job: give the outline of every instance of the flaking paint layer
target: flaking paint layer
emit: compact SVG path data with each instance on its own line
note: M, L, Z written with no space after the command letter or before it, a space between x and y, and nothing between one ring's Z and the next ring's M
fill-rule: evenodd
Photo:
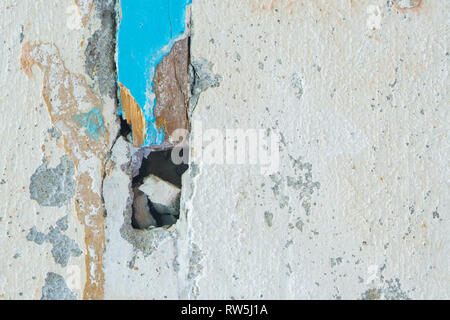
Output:
M126 88L129 92L125 100L122 92L121 109L126 112L121 112L122 117L127 118L126 110L130 109L128 102L134 100L142 111L146 125L145 129L143 146L160 145L164 140L164 128L158 128L154 112L155 102L155 94L153 88L153 79L156 71L156 67L169 52L176 40L182 38L185 33L186 25L186 6L190 4L191 0L157 0L153 1L137 0L121 0L119 7L120 24L118 30L117 58L118 62L118 79L121 89ZM140 141L135 141L135 145L140 145ZM141 129L133 126L133 130Z
M84 76L72 73L67 69L55 44L38 41L29 41L22 46L21 68L31 79L32 75L32 68L35 64L44 73L42 94L48 110L52 123L64 137L64 147L76 169L75 176L77 183L75 194L75 206L80 222L84 225L86 253L85 257L86 273L87 277L83 295L83 299L102 299L104 275L102 268L102 261L104 246L104 227L103 206L101 191L105 160L109 149L108 131L103 125L102 102L89 87Z

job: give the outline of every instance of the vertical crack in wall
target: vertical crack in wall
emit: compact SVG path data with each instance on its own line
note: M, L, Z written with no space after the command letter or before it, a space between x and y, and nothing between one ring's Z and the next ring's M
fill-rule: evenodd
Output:
M133 147L131 143L140 146L145 138L138 137L128 121L123 119L118 112L110 115L104 107L108 98L117 103L125 91L123 87L118 98L117 93L115 52L116 30L116 2L112 0L99 1L79 1L75 3L86 5L83 26L87 24L94 4L101 26L89 39L85 51L85 71L94 82L88 85L85 76L72 73L67 68L56 44L37 41L26 42L22 47L21 68L31 79L33 66L37 65L44 75L42 94L55 129L64 138L64 147L75 170L68 173L75 176L76 184L74 195L75 209L85 232L85 256L86 280L83 292L83 299L104 299L104 286L103 255L105 249L104 220L107 215L103 191L103 183L108 173L107 169L113 147L122 135L130 144L129 149L130 195L129 212L124 213L125 217L124 226L121 230L122 237L132 243L135 250L141 250L147 257L168 235L176 241L179 232L171 227L177 223L184 206L181 202L182 176L188 168L187 153L188 132L190 128L190 108L197 103L200 93L210 87L219 86L220 78L202 69L209 68L207 61L190 62L190 21L187 22L186 33L172 45L170 50L156 66L153 80L155 96L155 122L165 137L161 144L148 147ZM32 229L27 237L38 244L48 241L53 244L55 255L59 247L57 242L63 239L66 246L56 261L65 267L71 255L76 256L82 253L75 244L69 241L56 228L47 235ZM180 143L184 143L180 156L186 161L176 165L172 160L172 150ZM120 132L114 132L114 120L121 125ZM52 198L42 205L55 205ZM40 190L30 188L38 193L32 197L38 199ZM59 168L46 170L52 173ZM105 119L105 113L111 117Z
M103 186L112 149L122 134L136 144L136 136L125 120L120 120L121 130L117 137L115 127L120 122L114 123L120 116L105 109L106 102L117 102L116 87L115 41L116 29L116 2L112 0L98 1L74 1L80 8L83 26L91 25L90 17L94 6L102 26L89 38L85 51L85 71L94 82L89 84L84 76L69 71L56 45L38 40L25 43L22 47L21 68L31 79L33 66L37 66L43 73L43 83L42 94L55 130L63 137L65 150L75 170L68 173L75 176L74 204L79 219L84 227L86 280L83 291L83 299L104 299L104 287L103 255L105 250L104 221L106 215ZM189 38L186 33L184 38L174 43L172 48L157 66L154 79L156 100L155 109L159 129L165 132L165 139L160 145L149 148L130 148L130 183L132 187L130 208L148 210L154 221L145 221L144 228L133 214L128 215L127 228L120 231L134 244L136 250L142 250L146 256L167 236L176 237L176 231L167 227L176 223L180 213L181 175L189 168L187 164L175 164L171 162L171 149L184 138L176 134L177 129L189 130L188 107L190 95L189 78ZM56 227L47 235L32 229L27 237L38 244L48 241L54 245L54 253L58 263L64 266L70 257L81 254L75 243L67 240ZM59 295L52 287L60 288L67 299L76 297L65 289L63 277L51 273L43 290L43 297L47 298ZM50 199L42 204L60 204ZM40 190L33 196L38 200ZM142 200L136 203L136 195ZM141 230L153 226L153 230ZM59 246L62 239L63 251ZM132 225L139 229L133 231Z
M117 52L118 78L121 100L121 106L120 113L132 127L135 146L158 147L165 150L170 143L176 142L172 135L173 130L187 128L188 123L186 115L183 111L186 103L188 90L188 50L189 22L189 11L188 6L192 0L174 0L168 1L162 0L148 1L121 0L118 7L119 26L117 32Z
M132 224L135 229L144 229L170 226L176 223L179 217L182 174L189 168L187 163L176 164L172 162L171 154L174 146L184 141L187 137L189 126L188 114L189 92L190 85L189 76L189 37L175 43L170 51L157 66L154 79L154 88L156 96L156 105L155 114L158 125L165 133L165 139L162 145L158 147L138 147L132 157L133 174L132 188L133 194L132 217ZM128 121L123 121L121 131L122 135L132 142L136 139L136 131L130 128ZM123 89L120 96L123 98Z
M37 65L44 73L42 94L50 115L52 123L64 137L64 148L75 165L77 186L75 193L75 208L81 223L84 225L86 250L85 255L85 262L88 269L86 282L83 295L84 299L101 299L103 295L103 282L102 257L104 248L103 205L100 191L105 161L105 150L109 150L108 131L103 124L102 108L103 103L88 86L83 76L70 73L65 66L58 49L54 44L37 41L24 43L22 52L21 63L22 70L31 77L33 65ZM87 122L83 123L75 121L76 116L84 116Z
M179 204L181 192L181 177L188 167L187 162L177 165L172 162L171 156L172 148L186 138L189 127L187 111L189 92L189 76L188 72L189 60L189 37L175 43L170 51L157 66L154 79L154 88L156 99L155 113L157 124L165 134L165 139L161 148L167 151L150 151L150 155L142 161L138 176L133 178L133 187L135 198L133 209L134 227L141 229L146 227L146 224L139 223L138 217L142 217L142 207L138 206L145 193L149 199L149 212L154 219L152 226L156 227L169 226L175 224L179 217ZM183 135L178 135L181 129Z
M104 102L101 97L96 95L97 87L102 96L116 100L115 36L116 28L115 2L111 0L93 2L101 22L101 28L95 32L89 40L85 52L86 57L85 66L86 72L95 82L90 88L84 76L71 73L67 68L55 44L38 41L31 41L24 44L22 49L21 68L28 76L32 77L32 66L37 65L44 75L42 94L50 115L52 123L64 139L64 147L75 168L75 208L79 219L85 230L85 254L86 280L83 292L83 299L104 299L104 287L103 254L105 249L104 220L106 214L103 192L103 182L107 174L106 167L112 148L120 135L126 136L130 142L136 144L136 135L125 121L121 121L121 133L116 137L110 130L111 119L105 119ZM123 236L133 243L136 249L141 249L146 256L167 236L177 237L169 228L176 223L180 215L181 177L188 168L188 164L174 164L171 160L171 149L180 142L186 142L189 128L188 106L190 97L189 60L189 36L187 32L182 39L175 42L170 50L156 67L154 79L155 101L155 118L159 129L165 133L165 138L159 146L139 148L130 147L131 197L129 223ZM83 25L87 25L92 3L87 11ZM138 216L138 212L148 214ZM89 5L89 1L81 2ZM184 133L179 134L179 128Z
M131 155L132 187L132 226L136 229L142 230L174 225L180 216L181 176L188 167L188 163L174 165L171 159L171 151L177 144L186 142L189 128L188 109L190 89L189 72L189 35L190 21L183 20L189 0L180 0L172 5L155 3L151 12L144 17L134 17L136 10L140 11L147 8L147 4L136 5L132 2L123 2L118 8L121 21L118 32L118 50L119 98L121 102L120 114L127 120L122 122L122 135L136 147ZM158 41L154 43L144 44L137 40L130 44L130 31L134 30L132 40L137 37L136 33L159 28L163 35L158 35ZM161 27L148 19L167 5L170 32L166 34L165 21L160 21ZM131 62L127 59L130 54L134 56L147 56L144 70L128 70ZM164 137L162 141L147 144L149 129L149 118L153 121L159 133ZM143 108L143 102L150 99L149 92L154 92L154 109L149 111ZM143 101L138 88L146 86L147 96ZM167 42L167 46L161 49L159 39ZM142 76L152 77L143 82ZM179 40L173 41L179 35ZM140 29L135 30L138 24ZM131 88L126 87L127 82Z
M56 45L37 40L25 43L22 48L21 63L21 68L31 79L32 75L32 68L35 64L44 73L42 95L47 107L53 125L64 138L64 148L75 167L75 176L77 184L75 190L75 207L78 217L84 228L86 280L83 292L83 299L103 299L103 284L104 280L103 265L103 254L105 247L102 186L107 155L115 135L114 124L115 119L111 120L111 110L105 108L106 103L96 93L96 89L89 86L84 76L70 72L67 68ZM105 52L109 43L115 40L115 24L111 19L111 13L115 12L115 4L112 0L96 2L96 7L99 11L103 30L97 31L88 43L86 67L89 75L98 80L98 86L104 94L107 90L110 97L114 90L114 82L111 82L111 73L115 73L114 58L105 59ZM87 24L93 1L78 1L77 4L88 4L84 24ZM114 56L114 51L109 50L106 54ZM102 75L108 75L106 80ZM79 254L76 250L72 254ZM101 47L94 48L95 44ZM60 263L65 265L65 260Z

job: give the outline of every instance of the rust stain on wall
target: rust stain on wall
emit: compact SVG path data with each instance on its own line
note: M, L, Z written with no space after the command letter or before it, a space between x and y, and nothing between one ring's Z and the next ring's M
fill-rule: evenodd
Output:
M165 138L165 142L174 145L180 142L178 137L173 136L174 131L178 129L189 130L189 124L187 115L187 111L189 91L189 75L188 71L189 55L189 37L175 43L171 50L157 66L154 81L154 89L156 97L156 103L155 112L157 124L160 129L164 126Z
M94 0L74 0L75 4L78 6L83 27L84 26L86 26L88 20L92 9L93 8Z
M421 6L422 2L422 0L395 0L394 2L394 6L398 9L403 11L404 10L417 8Z
M105 245L103 207L101 195L102 181L107 151L109 147L107 130L103 127L102 102L89 88L84 77L80 75L70 73L65 66L58 49L54 44L37 41L24 43L22 48L21 63L21 68L30 78L32 74L32 66L37 65L44 74L42 94L50 115L52 123L62 135L64 139L64 147L74 164L76 169L75 175L77 183L75 194L75 207L79 219L84 226L85 236L85 249L86 280L82 299L102 299L104 278L102 267L102 258Z
M303 7L303 3L298 1L286 0L285 1L281 0L265 0L257 2L258 1L252 1L250 0L249 2L253 7L258 9L267 10L271 12L275 11L280 11L292 14L293 10L298 8L298 5L302 5Z

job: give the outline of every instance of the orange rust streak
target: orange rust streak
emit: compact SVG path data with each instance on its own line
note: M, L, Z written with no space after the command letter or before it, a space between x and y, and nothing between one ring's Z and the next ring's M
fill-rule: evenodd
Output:
M119 7L119 15L121 21L122 19L122 11L121 0L119 0L118 9Z
M30 43L28 42L23 45L22 50L22 54L20 60L20 68L30 79L32 76L32 70L31 68L34 63L31 58L30 55Z
M104 295L103 287L104 283L104 276L102 266L102 258L105 245L103 207L101 195L92 191L93 181L101 181L105 167L105 150L109 150L107 138L108 134L104 134L98 141L91 141L72 120L72 115L80 113L80 101L84 101L93 107L102 105L100 100L90 89L83 76L70 73L65 66L58 49L54 44L36 41L23 44L21 59L21 68L30 78L32 74L32 66L37 65L44 75L43 80L42 96L45 102L53 124L63 136L64 148L77 168L76 179L77 183L75 199L75 207L79 220L84 226L84 233L86 252L85 256L86 280L83 292L83 299L103 299ZM93 162L98 160L99 170L95 172L78 172L80 165L85 161ZM79 101L75 96L74 91L76 86L84 88L86 93ZM59 104L52 101L51 96L58 96ZM56 79L54 83L49 82L51 78ZM95 174L95 180L91 175Z
M422 6L422 0L411 0L411 7L407 8L409 7L404 8L400 7L399 4L401 0L398 0L394 2L394 7L400 11L404 12L408 10L414 11L418 9Z
M83 198L84 203L76 202L77 211L80 215L80 220L89 220L89 227L85 227L85 240L87 251L91 248L95 251L94 255L86 254L85 257L86 272L90 275L85 285L83 295L83 299L88 300L98 300L103 299L104 293L103 285L104 283L104 273L102 269L103 263L103 253L105 246L104 221L102 202L101 196L91 191L92 179L89 173L84 173L79 175L77 181L79 181L77 188L77 194L79 198ZM100 207L97 207L98 214L91 216L83 206L97 205L100 204ZM91 274L91 269L92 265L96 269L94 273Z
M83 26L86 26L89 18L90 13L93 7L94 1L92 0L91 1L89 4L89 6L88 13L87 13L83 16L81 16L82 23ZM75 4L77 5L81 15L81 7L80 0L74 0Z
M119 83L121 100L122 108L125 118L128 124L132 125L133 139L134 145L138 147L143 145L146 137L145 132L146 127L144 115L139 105L131 94L129 90L121 83Z

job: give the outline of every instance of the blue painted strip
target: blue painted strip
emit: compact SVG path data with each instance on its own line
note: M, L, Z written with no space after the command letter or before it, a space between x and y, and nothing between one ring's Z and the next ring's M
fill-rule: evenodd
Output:
M118 80L127 88L143 110L147 127L147 136L144 146L159 145L164 141L164 130L158 130L154 114L155 98L153 87L153 80L157 64L169 53L176 39L185 33L185 24L186 6L190 4L192 0L120 0L122 17L118 30Z

